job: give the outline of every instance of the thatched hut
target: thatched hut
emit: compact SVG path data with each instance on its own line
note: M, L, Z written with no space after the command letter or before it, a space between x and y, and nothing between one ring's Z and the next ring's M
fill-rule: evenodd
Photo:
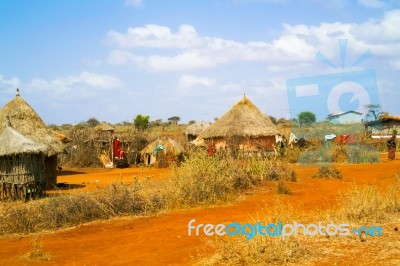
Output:
M189 142L193 141L204 131L211 125L211 123L201 122L195 122L187 127L184 133L186 135L187 139Z
M164 139L158 139L154 141L145 147L141 152L141 156L146 166L154 165L159 168L166 167L170 165L173 162L181 159L181 158L185 152L184 148L177 142L169 137L165 137Z
M21 134L11 127L9 123L0 133L0 199L15 198L25 198L28 194L32 196L33 194L40 195L42 194L45 188L45 176L44 155L47 151L47 146L37 143Z
M107 132L113 134L115 130L116 129L109 124L105 122L103 122L101 123L94 128L95 132Z
M244 152L265 151L272 151L275 143L275 135L280 134L277 128L272 122L268 116L264 114L245 96L227 112L220 118L203 132L199 136L197 140L203 139L209 145L214 144L215 148L224 150L227 149L240 150Z
M29 104L24 101L17 91L17 94L15 98L4 106L0 111L0 130L4 130L4 123L8 116L14 129L24 136L40 144L45 145L47 149L45 155L45 173L46 187L53 188L57 183L57 155L64 151L64 145L59 139L55 137L50 129L46 127L45 123L43 121Z

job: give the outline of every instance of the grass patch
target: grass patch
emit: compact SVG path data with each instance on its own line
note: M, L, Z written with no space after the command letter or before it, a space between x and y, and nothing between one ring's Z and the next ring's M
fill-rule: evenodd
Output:
M380 161L380 157L378 149L372 146L362 145L349 145L349 146L347 150L347 161L351 163L376 163Z

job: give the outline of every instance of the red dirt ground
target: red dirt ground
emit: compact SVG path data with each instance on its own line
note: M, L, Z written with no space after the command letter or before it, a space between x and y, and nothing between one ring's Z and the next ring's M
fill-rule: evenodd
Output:
M33 236L10 236L0 239L0 265L182 265L189 265L195 263L199 255L211 255L213 250L207 245L201 237L187 236L187 224L192 219L196 219L196 223L225 223L237 221L242 222L248 221L271 211L279 200L285 205L290 203L296 214L308 214L334 208L338 193L350 187L352 183L359 184L374 184L378 186L384 186L395 181L395 174L400 173L400 159L388 162L383 154L381 163L375 164L352 165L346 164L336 165L343 175L343 180L315 180L310 177L317 172L317 168L303 168L296 165L296 171L299 182L289 184L292 195L277 195L274 189L276 184L271 182L245 194L240 201L220 206L174 211L151 217L129 217L100 222L94 222L66 230L44 234L43 243L43 250L51 256L50 261L36 262L29 262L21 260L21 256L31 251L29 244ZM168 178L168 169L128 168L130 169L65 169L57 181L72 185L85 185L77 190L94 189L97 184L105 184L116 180L131 181L134 177L143 178L150 176L157 178ZM331 260L324 258L328 263L320 265L332 265L337 261L339 266L354 263L354 257L344 255L340 257L336 256ZM372 265L376 263L363 259L357 258L357 264L368 263Z

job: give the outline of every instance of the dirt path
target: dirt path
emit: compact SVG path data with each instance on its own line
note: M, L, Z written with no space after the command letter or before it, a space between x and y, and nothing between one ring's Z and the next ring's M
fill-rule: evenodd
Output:
M20 256L30 251L29 243L32 237L9 237L0 239L0 265L122 265L183 265L192 264L199 255L211 254L212 249L205 244L201 237L187 236L187 229L188 221L195 218L197 223L225 223L238 221L242 222L251 221L253 217L260 217L273 210L278 200L284 204L290 204L299 215L321 210L334 208L336 197L338 192L350 187L353 182L357 184L375 184L379 186L391 183L395 180L395 174L400 172L400 160L390 161L384 161L378 164L358 165L341 165L337 166L344 176L344 180L315 180L310 178L318 169L297 167L296 172L300 182L288 184L293 195L275 195L275 183L268 183L244 196L243 200L233 204L208 208L177 211L162 214L156 217L124 218L101 222L96 222L71 229L53 233L45 234L43 240L44 251L50 254L52 260L41 262L28 262L21 260ZM157 178L168 178L168 170L150 169L122 169L105 170L71 169L71 174L60 176L59 182L78 185L86 185L78 189L92 189L96 183L107 183L122 177L123 179L137 175L140 179L150 174Z

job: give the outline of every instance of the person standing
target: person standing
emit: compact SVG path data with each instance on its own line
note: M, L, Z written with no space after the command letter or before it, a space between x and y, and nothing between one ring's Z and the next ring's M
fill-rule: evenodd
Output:
M387 141L388 153L388 159L391 160L395 159L396 143L396 135L392 135L392 137Z
M114 137L113 146L113 154L114 158L119 158L119 151L120 145L120 141L118 137L116 137L115 139Z

